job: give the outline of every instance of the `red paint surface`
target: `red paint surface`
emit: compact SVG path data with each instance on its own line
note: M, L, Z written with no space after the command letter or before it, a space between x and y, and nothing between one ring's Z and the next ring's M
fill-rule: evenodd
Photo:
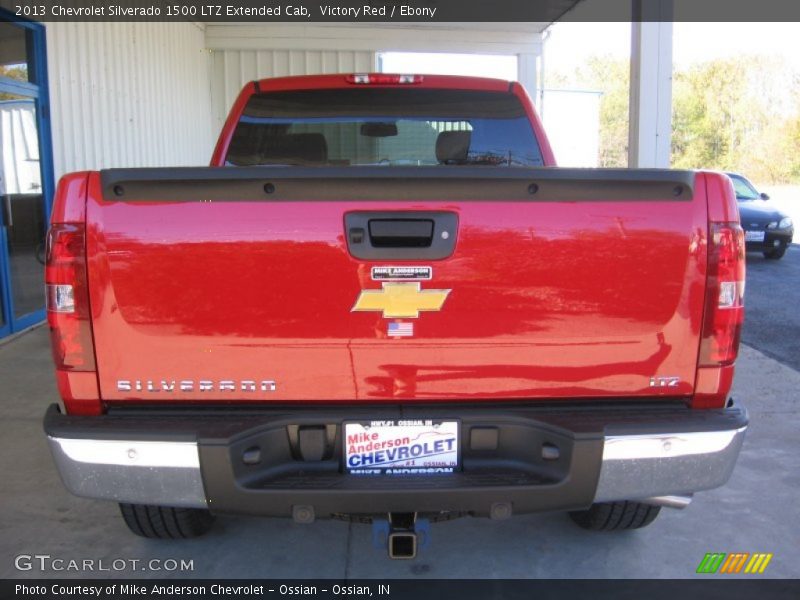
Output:
M383 201L379 202L104 202L97 173L89 175L86 223L91 309L100 394L104 402L189 400L199 402L459 401L489 399L567 399L607 397L680 396L690 399L695 390L704 397L696 406L716 404L721 387L729 386L732 367L719 377L709 371L696 381L699 339L703 317L709 211L723 212L718 181L707 192L704 175L698 176L692 201L500 202ZM449 259L430 262L357 260L348 255L342 215L351 210L447 210L459 213L456 251ZM380 313L350 311L361 290L381 288L370 277L371 265L431 264L434 276L422 289L452 289L440 312L421 312L412 338L392 339L385 336L388 322ZM183 380L275 380L275 392L179 392L118 392L117 380L152 382L155 388ZM259 83L261 90L347 86L344 75L266 80ZM249 84L238 98L216 148L212 164L221 164L238 116L256 86ZM422 86L509 89L507 84L485 79L426 77ZM548 166L553 164L552 154L524 89L514 85L530 114ZM650 377L679 377L679 387L651 388ZM82 204L78 182L69 203Z
M146 203L101 201L98 177L92 178L87 209L92 309L101 393L106 401L136 396L154 400L186 399L219 401L229 394L171 392L122 395L115 390L117 379L168 380L270 379L277 381L277 392L228 395L232 399L289 401L506 398L558 398L666 394L688 395L693 392L703 295L705 201L701 190L693 202L500 203L496 202L305 202ZM361 289L381 288L369 278L372 264L405 264L409 261L372 263L353 260L346 249L342 217L349 210L452 210L460 215L456 250L451 258L432 262L434 277L422 289L452 289L441 311L420 313L413 338L386 339L387 322L380 313L350 311ZM680 376L679 388L651 389L650 376Z

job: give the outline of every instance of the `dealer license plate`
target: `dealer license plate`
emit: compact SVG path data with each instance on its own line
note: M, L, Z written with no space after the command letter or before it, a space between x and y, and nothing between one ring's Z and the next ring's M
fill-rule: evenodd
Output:
M745 231L745 242L763 242L765 238L765 231Z
M411 420L386 420L380 421L345 423L344 455L347 472L353 474L383 475L452 473L459 468L459 421Z

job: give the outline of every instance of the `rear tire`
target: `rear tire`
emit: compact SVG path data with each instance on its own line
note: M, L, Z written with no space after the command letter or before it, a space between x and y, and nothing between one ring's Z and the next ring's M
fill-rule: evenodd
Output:
M202 535L209 531L213 524L215 518L209 511L204 509L184 508L120 503L121 514L128 528L135 534L142 537L158 539L181 539L197 537Z
M781 259L784 255L786 251L786 245L782 245L772 250L763 252L763 254L766 259L775 260Z
M661 507L633 501L620 501L616 502L593 504L588 510L570 512L569 514L573 521L582 528L595 531L630 530L644 527L650 524L659 514Z

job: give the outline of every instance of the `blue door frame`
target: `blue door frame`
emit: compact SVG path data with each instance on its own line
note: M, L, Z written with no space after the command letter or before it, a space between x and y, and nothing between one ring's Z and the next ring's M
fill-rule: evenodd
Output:
M34 83L22 82L0 76L0 91L24 96L33 100L36 108L40 162L45 221L49 222L55 186L53 164L47 65L47 55L45 33L45 27L41 24L22 19L5 10L0 7L0 21L11 23L30 32L32 39L32 54L29 58L28 68L33 74ZM15 317L9 261L7 254L7 233L5 227L0 227L0 291L2 295L3 325L0 325L0 338L21 330L44 320L46 316L44 305L44 282L42 282L42 308L20 317Z

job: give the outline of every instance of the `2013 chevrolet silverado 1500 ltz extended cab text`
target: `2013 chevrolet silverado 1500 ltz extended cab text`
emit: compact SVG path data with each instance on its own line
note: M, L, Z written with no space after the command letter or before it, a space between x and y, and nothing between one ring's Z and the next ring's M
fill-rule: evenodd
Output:
M57 381L64 407L51 406L43 424L63 482L75 495L119 501L125 521L135 533L149 537L190 537L207 531L216 513L286 516L303 523L327 517L371 521L386 533L392 557L414 556L419 529L432 521L469 514L497 519L539 511L569 511L578 525L591 529L633 529L649 524L663 506L686 506L694 492L723 485L732 472L747 425L746 410L729 399L743 313L744 245L732 184L724 174L708 172L555 168L553 154L529 98L519 84L487 79L436 76L356 74L270 79L247 84L231 110L208 168L114 169L65 175L58 187L48 239L46 285Z

